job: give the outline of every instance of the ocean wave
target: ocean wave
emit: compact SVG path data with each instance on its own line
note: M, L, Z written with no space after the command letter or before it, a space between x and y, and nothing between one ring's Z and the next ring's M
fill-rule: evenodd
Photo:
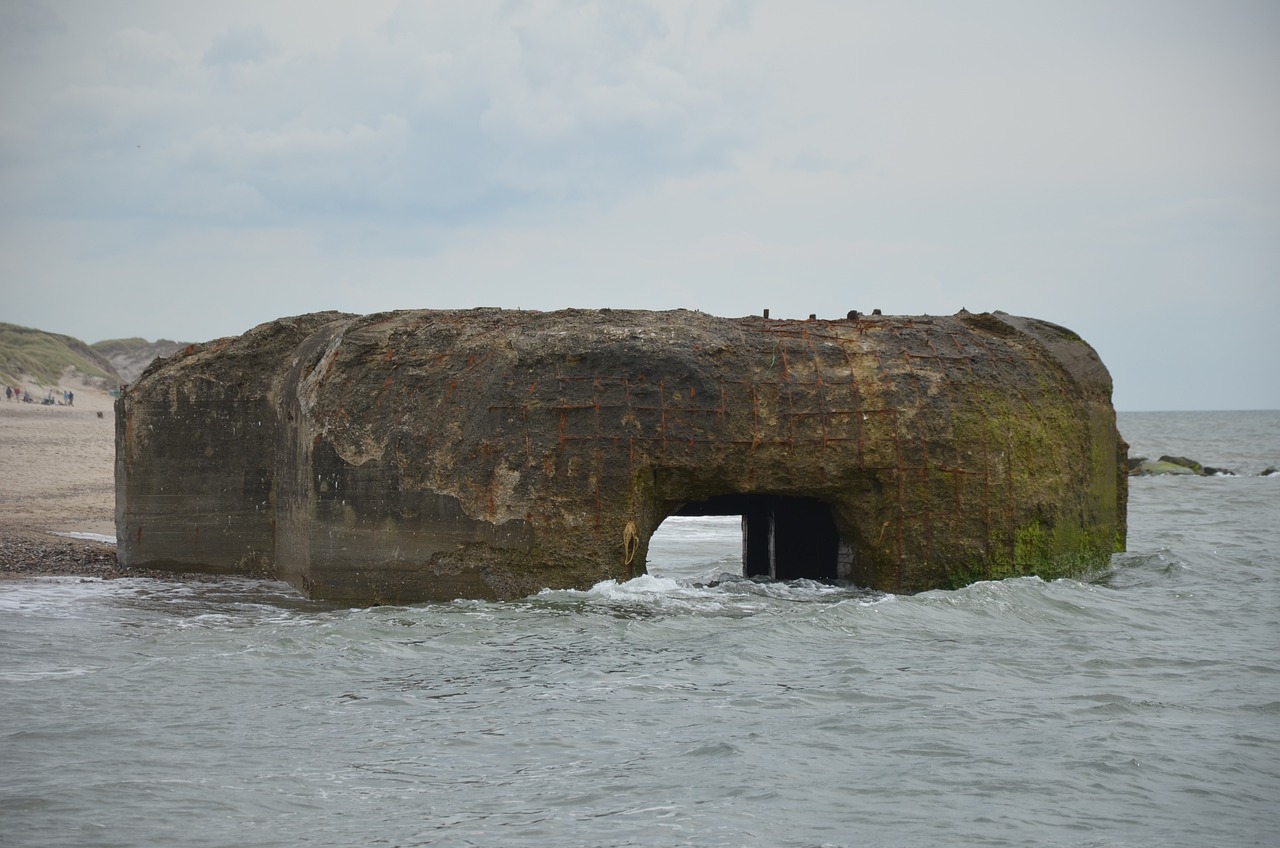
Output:
M681 613L743 616L756 614L788 604L834 603L851 600L866 603L881 602L894 596L846 584L831 584L805 579L784 582L760 580L725 572L706 580L692 580L646 574L624 581L608 580L600 582L585 590L565 589L560 590L544 589L533 598L540 602L567 603L618 612L647 613L677 612Z

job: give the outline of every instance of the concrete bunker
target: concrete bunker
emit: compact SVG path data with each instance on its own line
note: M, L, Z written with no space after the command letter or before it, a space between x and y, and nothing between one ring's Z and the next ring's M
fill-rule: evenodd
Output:
M545 587L583 587L644 572L650 536L668 514L744 515L744 562L747 575L844 580L885 591L908 592L1016 575L1058 576L1101 565L1125 543L1126 447L1116 431L1109 375L1092 348L1072 332L1047 322L996 313L945 316L868 316L802 321L716 317L685 311L567 310L551 313L482 310L393 312L367 316L320 313L266 323L239 337L195 345L153 365L117 402L116 513L119 558L126 566L275 574L312 597L355 603L522 597Z

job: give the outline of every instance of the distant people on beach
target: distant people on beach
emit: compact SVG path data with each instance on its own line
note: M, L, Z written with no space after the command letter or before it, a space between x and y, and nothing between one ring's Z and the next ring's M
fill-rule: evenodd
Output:
M39 400L28 391L19 386L5 386L6 400L28 403L40 403L44 405L63 405L63 402L56 401L52 389L45 398ZM65 405L71 405L74 397L72 392L64 392Z
M47 395L39 401L42 405L74 406L75 395L72 390L62 390L60 400L56 399L54 390L50 389ZM5 396L7 401L13 401L31 403L37 402L30 392L18 386L5 385Z
M70 390L62 390L60 400L56 398L54 389L50 389L45 397L38 400L43 405L74 406L75 394ZM37 399L28 391L19 386L11 385L5 385L5 396L7 401L13 401L31 403L36 403Z

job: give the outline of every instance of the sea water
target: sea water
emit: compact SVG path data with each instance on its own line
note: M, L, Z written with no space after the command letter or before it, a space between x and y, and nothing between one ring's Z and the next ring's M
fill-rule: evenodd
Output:
M1015 579L905 597L808 582L766 585L732 577L741 562L737 521L711 518L672 519L654 539L652 575L584 590L546 592L508 603L464 602L350 610L309 602L277 582L42 579L0 583L0 846L1163 846L1280 845L1280 478L1256 476L1280 460L1280 412L1121 414L1120 427L1138 455L1181 454L1242 476L1132 479L1128 550L1095 575L1067 580Z

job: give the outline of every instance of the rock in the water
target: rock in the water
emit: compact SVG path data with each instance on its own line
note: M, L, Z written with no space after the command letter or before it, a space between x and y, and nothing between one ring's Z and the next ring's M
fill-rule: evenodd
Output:
M1144 458L1138 458L1136 464L1131 459L1130 474L1137 476L1177 475L1199 476L1199 472L1189 465L1179 462L1172 462L1163 457L1159 460L1152 460Z
M1204 476L1205 470L1199 461L1179 456L1164 455L1159 458L1159 462L1180 466L1190 469L1193 474Z
M589 311L523 312L489 310L397 312L360 317L329 312L275 321L235 338L194 346L152 366L117 404L117 522L120 559L125 565L220 571L270 570L312 596L358 603L525 596L544 587L578 587L643 573L651 534L671 514L741 514L746 576L848 580L871 588L907 592L1022 574L1051 577L1106 563L1125 541L1126 447L1116 431L1109 374L1090 346L1060 326L1001 313L930 317L861 316L857 321L726 319L688 312Z
M1130 457L1128 461L1129 475L1136 476L1173 475L1208 476L1239 476L1233 471L1228 469L1205 466L1195 460L1184 457L1164 455L1154 462L1144 457Z

